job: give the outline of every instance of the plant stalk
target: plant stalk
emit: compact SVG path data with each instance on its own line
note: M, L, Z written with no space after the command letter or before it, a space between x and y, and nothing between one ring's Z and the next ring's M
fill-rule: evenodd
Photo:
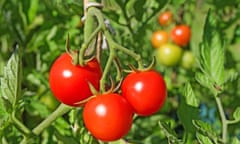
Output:
M71 110L71 107L68 106L64 104L60 104L58 108L50 115L44 120L36 127L33 129L33 133L36 135L38 135L45 129L52 124L52 122L58 118L59 117L66 113L70 110Z
M217 96L215 96L215 98L219 112L221 120L222 126L222 140L224 144L227 142L227 133L228 125L226 117L224 111L220 98Z

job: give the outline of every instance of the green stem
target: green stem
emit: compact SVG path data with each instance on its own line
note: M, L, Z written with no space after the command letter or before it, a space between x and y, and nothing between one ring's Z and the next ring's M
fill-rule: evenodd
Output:
M12 115L12 117L11 117L14 124L18 130L22 133L24 134L22 135L26 135L26 136L31 134L31 131L20 121L15 117L15 112L13 112Z
M228 124L224 111L220 98L217 96L215 96L215 98L219 112L222 124L222 139L223 143L226 143L227 141L227 134Z
M112 48L110 43L109 46L110 44L109 50L110 48L110 53L106 64L103 72L102 77L100 81L100 91L103 92L105 91L105 83L107 76L108 72L110 71L111 65L113 61L115 56L115 52L113 46Z
M33 133L36 135L38 135L45 129L52 124L52 122L58 118L59 117L66 113L70 110L71 110L71 107L67 106L63 104L59 104L61 105L50 115L44 120L36 127L33 129Z

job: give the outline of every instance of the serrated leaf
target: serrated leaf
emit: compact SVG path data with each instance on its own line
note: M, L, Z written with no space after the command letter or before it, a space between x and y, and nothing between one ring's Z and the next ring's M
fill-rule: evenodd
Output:
M184 88L184 93L183 91L186 100L186 104L187 104L194 107L198 107L200 103L199 99L198 99L194 93L194 92L190 83L187 83Z
M199 58L200 64L200 66L202 73L208 77L206 78L215 83L213 84L219 86L217 87L222 87L223 84L225 80L224 61L225 61L224 56L224 48L223 39L221 36L220 30L218 27L216 19L211 12L212 11L209 11L204 28L203 41L200 46L200 60Z
M234 137L232 141L232 144L240 144L240 140L236 137Z
M177 144L182 144L181 140L178 139L177 134L173 130L167 123L159 121L159 125L160 127L163 131L168 139L168 142L169 140L170 144L174 144L172 143Z
M210 140L212 139L210 139L206 136L203 135L199 133L196 133L196 135L197 139L200 144L212 144L214 143Z
M233 114L233 118L236 120L240 120L240 107L237 107L234 112Z
M213 129L209 123L204 122L200 120L193 120L192 122L193 124L196 128L199 133L205 136L206 136L212 140L212 141L217 142L218 140L217 134L216 133Z
M10 104L15 105L20 96L20 92L21 88L20 86L21 80L21 62L20 58L19 49L17 46L14 52L8 61L6 66L4 67L4 71L3 76L0 80L1 80L1 96L10 103Z

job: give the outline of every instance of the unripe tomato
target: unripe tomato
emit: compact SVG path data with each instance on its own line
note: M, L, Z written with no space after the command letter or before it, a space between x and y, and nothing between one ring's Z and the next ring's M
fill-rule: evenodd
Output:
M181 61L181 66L184 68L188 69L192 68L193 64L194 66L195 60L193 53L190 51L185 51L183 54Z
M156 54L157 60L162 64L166 66L173 66L179 63L181 59L182 53L182 48L174 44L168 43L161 46L161 47L157 49Z
M125 79L123 81L121 87L122 94L127 100L131 105L133 108L135 113L142 116L148 116L153 114L157 112L163 105L167 96L166 84L161 74L156 71L152 70L148 71L141 71L133 72L127 75Z
M172 12L168 11L161 13L158 18L158 21L161 26L165 26L169 25L172 21Z
M95 88L95 89L99 90L99 85L101 77L102 74L100 64L96 61L98 60L94 59L88 62L85 66L75 65L72 64L72 59L66 52L56 59L52 66L50 70L49 78L50 88L56 98L61 102L67 105L74 106L79 106L79 102L83 100L92 95L92 93L89 87L89 83L91 83Z
M114 141L119 139L126 135L130 129L132 124L133 112L132 108L125 98L120 95L113 93L108 94L98 95L96 97L89 100L85 106L83 110L83 120L86 127L93 136L98 139L104 141Z
M162 30L158 30L158 31L153 32L151 39L152 46L155 48L158 48L162 45L168 42L169 40L169 36L168 32Z
M189 43L191 36L191 30L189 26L185 25L179 25L175 27L174 27L171 32L171 37L173 42L178 45L181 46L185 46Z

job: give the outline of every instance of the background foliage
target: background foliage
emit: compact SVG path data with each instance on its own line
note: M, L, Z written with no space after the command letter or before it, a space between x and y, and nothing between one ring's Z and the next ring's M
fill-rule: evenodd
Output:
M240 67L240 0L223 1L219 0L160 0L143 1L137 0L104 0L103 12L106 18L111 24L110 28L115 41L141 55L144 63L149 64L154 53L150 40L152 32L163 28L157 22L158 15L167 9L173 12L176 22L188 24L192 30L192 35L190 43L186 48L194 53L197 60L193 68L187 70L178 65L174 67L166 67L160 64L156 64L156 69L163 74L168 86L168 99L163 109L158 113L150 117L137 117L131 130L124 140L115 143L122 143L126 141L133 143L151 143L155 144L162 143L202 143L206 144L221 143L221 119L215 99L220 97L224 110L227 119L239 121L240 114L239 110L240 102L240 81L239 77ZM49 90L48 75L52 63L59 54L65 51L65 41L69 33L72 49L78 49L83 41L83 24L81 20L83 13L83 2L79 0L43 0L0 0L0 45L1 49L0 56L1 95L0 102L0 139L2 144L11 144L20 143L23 138L21 133L14 123L16 119L20 121L30 129L35 127L52 112L59 104L54 98ZM81 108L72 111L59 118L36 139L35 143L99 143L89 135L83 124L81 117ZM228 126L228 143L240 144L240 124L236 123ZM122 61L124 67L134 60L120 52L119 57ZM103 50L102 62L104 63L108 54ZM9 87L19 92L13 93L8 91ZM220 92L213 86L218 86L221 90ZM10 116L14 112L15 116Z

